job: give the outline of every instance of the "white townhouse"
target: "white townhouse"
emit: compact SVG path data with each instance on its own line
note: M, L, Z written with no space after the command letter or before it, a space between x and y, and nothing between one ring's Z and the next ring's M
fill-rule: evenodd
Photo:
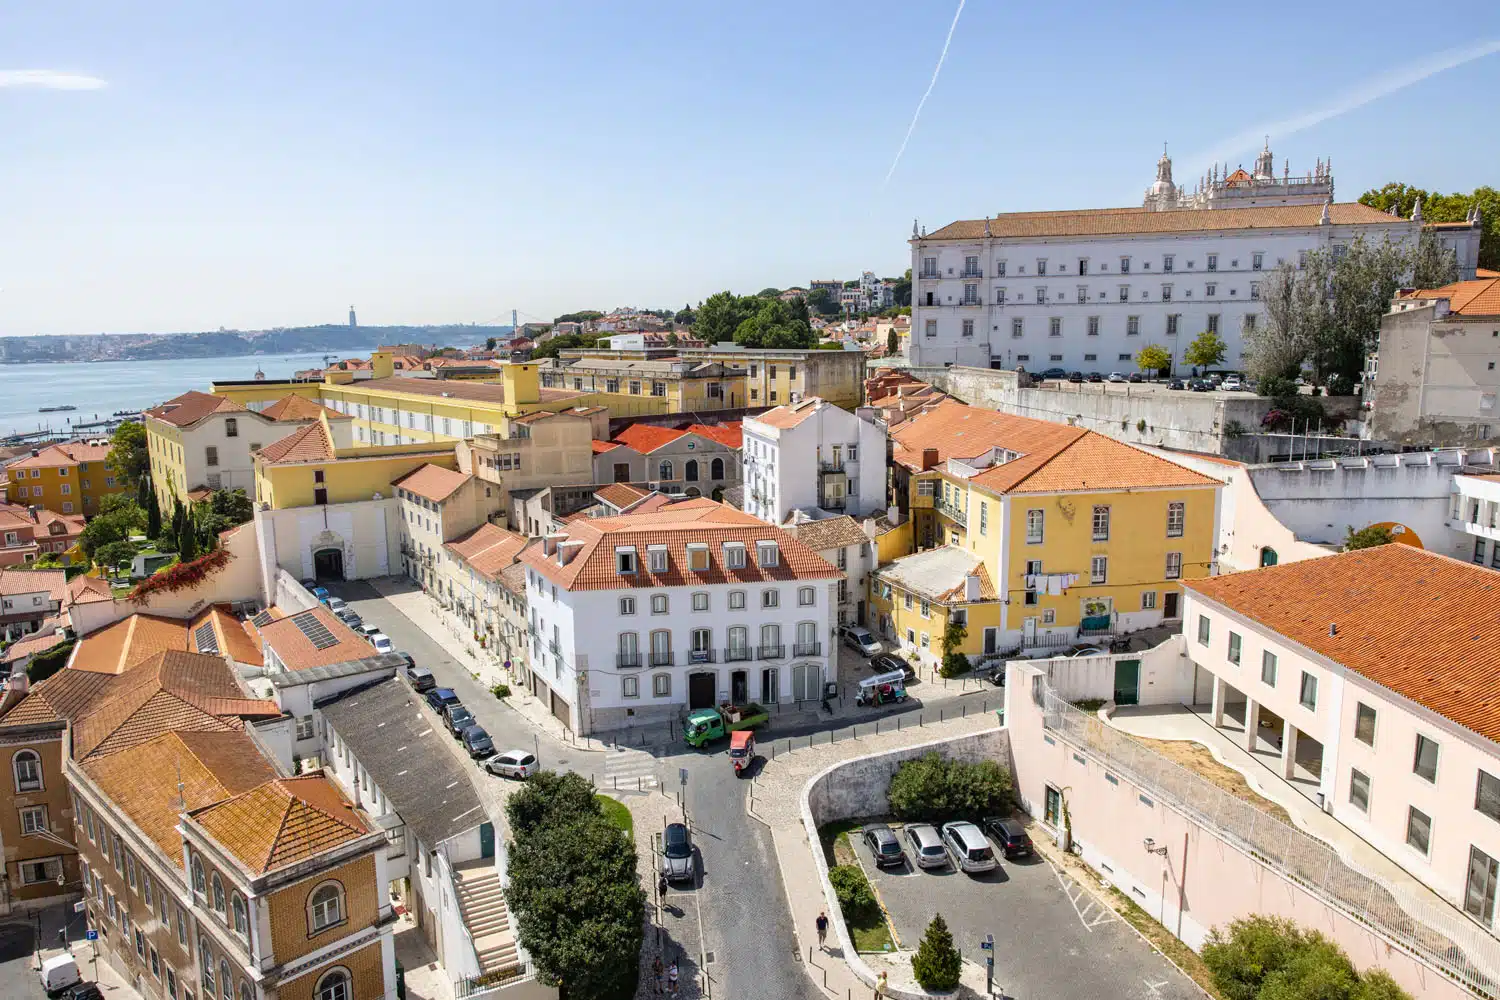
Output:
M877 409L863 406L851 412L818 397L809 397L745 419L742 425L742 456L745 511L769 523L783 524L794 510L820 509L831 513L864 516L881 513L886 505L887 431Z
M1314 249L1337 253L1357 238L1413 243L1424 226L1419 208L1409 220L1356 203L1334 203L1332 170L1321 161L1309 176L1276 175L1269 147L1258 156L1254 170L1215 171L1191 191L1173 183L1171 160L1164 154L1141 207L1009 213L947 225L929 234L914 227L911 241L913 285L910 360L913 365L955 364L1036 372L1052 368L1089 371L1136 370L1134 360L1145 345L1162 345L1181 368L1186 347L1204 330L1216 331L1227 345L1226 369L1243 368L1244 332L1263 322L1262 281L1281 262L1296 264ZM1433 227L1441 242L1456 252L1462 278L1473 278L1480 230L1477 218L1466 224Z
M472 474L444 468L428 463L392 483L399 504L402 560L406 574L435 594L445 607L460 603L453 582L444 571L444 545L488 521L489 517L501 510L497 486Z
M1186 651L1195 669L1195 690L1212 689L1211 721L1281 773L1289 783L1394 862L1493 933L1500 878L1500 592L1494 571L1405 544L1391 544L1218 577L1185 581L1184 634Z
M1500 474L1475 472L1455 474L1452 478L1452 490L1447 524L1454 537L1454 546L1461 558L1467 558L1477 565L1485 565L1500 571Z
M825 683L836 681L837 657L834 641L838 588L844 574L789 533L704 497L675 502L645 513L577 520L523 550L532 641L531 664L534 691L567 726L581 733L677 719L685 711L725 703L812 701L821 698Z

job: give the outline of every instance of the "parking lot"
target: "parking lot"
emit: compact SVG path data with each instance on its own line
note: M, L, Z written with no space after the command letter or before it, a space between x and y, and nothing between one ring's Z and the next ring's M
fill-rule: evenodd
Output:
M1098 997L1137 998L1141 1000L1191 1000L1203 994L1092 893L1038 855L1010 862L997 849L998 869L975 877L952 868L921 870L910 863L877 870L869 847L857 833L849 835L861 864L887 910L901 948L915 950L929 921L941 912L965 958L983 964L980 943L986 934L994 935L996 991L1017 999L1090 1000ZM907 848L901 828L893 827Z

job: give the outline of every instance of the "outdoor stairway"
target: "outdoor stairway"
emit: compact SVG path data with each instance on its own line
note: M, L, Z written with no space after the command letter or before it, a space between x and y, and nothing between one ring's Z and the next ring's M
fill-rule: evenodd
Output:
M499 876L491 859L483 859L455 866L454 874L456 894L464 923L473 941L481 972L486 974L514 967L518 963L517 948Z

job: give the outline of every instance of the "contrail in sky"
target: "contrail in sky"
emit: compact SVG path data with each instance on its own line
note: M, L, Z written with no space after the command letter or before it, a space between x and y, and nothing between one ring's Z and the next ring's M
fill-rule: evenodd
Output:
M0 89L13 88L62 90L95 90L104 88L108 85L105 80L90 75L49 70L0 70Z
M1187 160L1185 175L1195 176L1214 162L1224 162L1257 148L1266 134L1278 138L1294 134L1340 116L1439 74L1500 51L1500 40L1491 40L1474 46L1447 50L1365 82L1339 95L1327 105L1277 121L1263 124L1226 138Z
M917 106L904 138L882 183L882 187L888 183L902 156L913 133L924 105L934 88L947 55L952 38L966 1L960 0L939 58L928 86Z

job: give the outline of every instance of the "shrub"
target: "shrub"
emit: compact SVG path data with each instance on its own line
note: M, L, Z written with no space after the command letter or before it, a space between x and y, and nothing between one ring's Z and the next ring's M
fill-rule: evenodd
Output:
M1298 389L1293 379L1277 376L1268 376L1261 379L1258 385L1259 394L1264 397L1279 398L1297 395Z
M1346 539L1341 551L1347 551L1389 544L1394 540L1390 529L1382 525L1371 525L1357 531L1352 526L1348 526Z
M839 865L829 869L829 878L846 921L855 922L878 907L874 893L862 869L856 865Z
M1353 395L1354 379L1347 375L1341 373L1337 373L1329 377L1326 388L1328 396L1348 396Z
M953 938L941 914L937 914L928 925L921 942L912 959L912 966L915 979L925 990L946 991L955 989L959 986L961 974L961 959L953 943Z
M28 680L31 684L37 684L61 670L67 663L75 644L75 640L68 640L33 656L27 665L26 672Z
M945 678L954 678L970 672L971 665L966 654L959 652L954 652L944 656L940 669L941 676Z
M940 822L961 818L975 820L1007 810L1012 786L1011 774L992 760L973 763L951 760L932 752L918 759L903 762L891 780L888 795L893 813L904 820Z
M226 549L218 549L190 561L180 562L168 569L145 578L127 595L129 600L142 605L149 604L150 595L157 592L171 593L197 586L226 565L232 557Z
M1412 1000L1385 974L1377 971L1361 979L1342 950L1316 931L1305 931L1286 919L1256 916L1231 922L1227 934L1216 927L1202 949L1202 957L1219 991L1228 1000L1281 1000L1285 998L1327 998L1331 1000Z
M1141 433L1145 432L1147 428L1147 423L1143 417L1137 421L1137 431Z
M511 693L509 686L503 683L497 683L491 687L491 691L497 699L504 699L509 697Z

